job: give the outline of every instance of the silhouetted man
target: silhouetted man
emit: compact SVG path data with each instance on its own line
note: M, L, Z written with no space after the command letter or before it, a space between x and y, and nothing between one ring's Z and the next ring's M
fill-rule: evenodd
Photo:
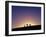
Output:
M27 26L28 28L28 24L26 24Z
M31 26L31 24L28 25Z

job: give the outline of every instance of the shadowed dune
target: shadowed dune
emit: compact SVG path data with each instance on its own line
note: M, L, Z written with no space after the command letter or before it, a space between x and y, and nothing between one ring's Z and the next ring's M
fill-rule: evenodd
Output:
M40 30L41 29L41 25L37 25L33 26L29 26L25 27L13 28L12 31L16 31L27 30Z

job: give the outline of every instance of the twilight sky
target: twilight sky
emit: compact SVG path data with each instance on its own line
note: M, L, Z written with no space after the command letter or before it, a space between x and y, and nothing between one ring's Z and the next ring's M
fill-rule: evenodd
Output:
M24 27L24 24L26 27L26 24L31 24L31 26L38 25L42 24L41 23L41 7L31 7L19 6L12 6L12 28L23 27Z

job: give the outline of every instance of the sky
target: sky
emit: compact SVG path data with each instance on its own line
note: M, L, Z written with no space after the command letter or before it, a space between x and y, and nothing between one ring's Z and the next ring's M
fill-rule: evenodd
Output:
M41 7L33 7L21 6L12 6L12 28L24 27L25 24L25 27L27 23L28 25L31 24L31 26L38 25L42 24L41 23Z

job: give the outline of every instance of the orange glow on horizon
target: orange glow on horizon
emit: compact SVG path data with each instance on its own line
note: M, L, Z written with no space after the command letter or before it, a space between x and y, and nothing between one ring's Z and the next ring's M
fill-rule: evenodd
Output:
M24 19L19 22L15 22L14 26L13 27L13 28L24 27L24 25L27 26L26 24L28 24L28 27L30 23L32 27L33 26L38 25L36 23L38 22L35 22L32 18L30 19Z

